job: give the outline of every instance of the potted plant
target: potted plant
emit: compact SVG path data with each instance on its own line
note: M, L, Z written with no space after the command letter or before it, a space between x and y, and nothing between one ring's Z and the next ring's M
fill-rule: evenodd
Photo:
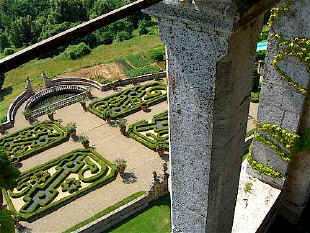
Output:
M84 111L87 111L86 105L86 101L85 98L80 98L80 100L79 101Z
M104 120L108 121L110 123L112 119L111 113L110 110L106 110L103 112L103 116Z
M142 102L141 107L141 111L142 109L145 113L146 112L148 108L148 104L146 102Z
M88 99L92 99L93 96L91 92L92 88L93 87L88 87L87 90L86 94L88 98Z
M84 147L84 148L88 148L89 146L89 140L87 136L82 135L82 136L79 137L79 140Z
M130 80L131 83L134 87L137 83L136 78L135 80L134 78Z
M114 163L117 168L118 171L121 175L125 173L124 172L127 166L127 161L123 159L116 159Z
M0 133L3 134L5 133L5 128L1 123L0 125Z
M160 73L158 72L154 73L153 74L154 80L156 81L160 81L161 80L160 77Z
M69 135L70 133L71 138L75 138L76 136L76 130L77 126L76 123L72 122L71 122L66 125L66 129L68 133Z
M125 134L126 130L126 126L127 120L123 118L119 119L116 121L117 124L120 128L121 133L124 134Z
M49 119L52 121L54 121L54 119L55 109L52 107L48 107L46 110L46 114L47 114Z
M155 142L155 148L159 155L161 156L163 155L165 151L165 147L166 141L164 138L159 135L157 137L156 135Z
M31 112L28 108L27 110L23 112L23 114L26 120L31 120Z

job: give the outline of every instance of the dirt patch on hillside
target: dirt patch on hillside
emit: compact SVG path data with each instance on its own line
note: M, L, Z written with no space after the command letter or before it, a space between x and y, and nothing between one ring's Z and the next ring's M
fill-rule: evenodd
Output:
M87 78L95 80L99 77L110 80L116 80L121 78L121 79L126 77L124 73L126 69L120 64L116 63L107 63L109 64L104 64L98 65L91 67L83 68L77 71L64 73L60 75L57 76L60 77L80 77Z

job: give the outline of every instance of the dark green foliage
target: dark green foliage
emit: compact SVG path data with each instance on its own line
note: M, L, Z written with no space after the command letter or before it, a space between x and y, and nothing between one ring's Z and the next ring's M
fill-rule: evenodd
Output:
M7 210L5 206L4 206L0 208L0 232L3 233L15 233L14 220L12 216L13 214L14 216L14 212Z
M3 123L7 121L7 116L2 116L0 119L0 123Z
M161 113L154 116L153 117L152 121L150 122L144 120L137 122L133 124L128 127L127 135L131 137L137 141L141 143L150 149L155 150L160 149L164 149L168 151L169 149L168 138L169 140L168 131L168 111L166 111ZM147 131L152 131L152 129L155 133L156 134ZM140 133L142 132L146 133L146 137L144 134Z
M81 44L69 46L65 51L64 54L64 56L70 59L76 59L85 55L89 54L91 51L91 49L83 42L79 43Z
M17 179L20 175L20 174L19 170L15 168L9 160L9 159L6 153L5 152L0 150L0 189L10 190L17 186Z
M15 53L15 50L12 48L5 48L3 54L4 52L4 55L8 56L6 55L11 55Z
M106 13L130 3L135 0L55 0L51 1L43 0L24 0L16 1L0 0L0 52L6 48L11 47L20 48L40 41L70 28L78 24ZM151 21L151 17L138 11L133 13L125 19L122 19L89 35L71 42L72 45L84 42L92 48L100 44L108 44L114 40L119 41L126 40L132 37L132 31L138 27L139 22L143 20L147 21L146 25ZM41 58L57 55L65 49L65 45L58 48L53 48L53 50L41 55ZM105 32L109 33L104 35Z
M108 31L107 32L103 32L101 35L100 40L103 44L111 44L113 41L113 36L112 32Z
M139 35L143 35L148 33L147 26L148 22L146 20L142 20L139 22L138 29L138 33Z
M104 114L106 111L110 112L113 119L124 117L131 114L135 113L141 109L142 101L142 97L146 103L151 106L164 101L167 99L166 85L158 82L154 82L147 84L126 89L113 95L104 98L96 101L89 104L88 110L103 119L105 119Z
M266 50L264 50L256 52L256 56L257 60L264 60L267 52Z
M17 182L18 184L16 190L5 193L6 200L11 209L17 212L19 219L31 222L57 209L99 187L110 182L116 178L117 173L115 168L110 162L106 160L98 153L91 149L79 149L68 153L58 158L38 166L25 172L18 178ZM11 199L23 197L24 204L18 212L15 210ZM57 189L62 186L63 192L68 192L69 194L56 201L54 200L58 195ZM67 178L71 175L69 174L77 174L79 179L71 180ZM91 177L84 177L85 171L90 171L92 175ZM82 189L81 182L87 183L88 185ZM54 168L55 173L50 173L49 168ZM108 168L110 169L110 173L107 176ZM36 195L38 195L38 199L34 199ZM50 195L46 196L47 191ZM96 162L95 164L92 160Z
M1 90L4 83L5 78L5 74L0 72L0 90Z
M165 54L164 50L162 49L155 49L151 51L151 59L155 61L163 61Z
M130 70L128 70L124 73L128 76L131 77L139 76L145 74L149 74L158 72L161 70L156 66L144 66L146 67L142 67Z
M132 37L131 33L130 33L126 31L121 31L122 32L118 32L116 35L115 40L117 42L119 42L130 39Z
M46 121L35 125L12 134L5 137L0 138L0 150L6 151L10 157L14 158L25 159L38 153L46 150L63 142L68 139L66 130L59 124L55 122Z

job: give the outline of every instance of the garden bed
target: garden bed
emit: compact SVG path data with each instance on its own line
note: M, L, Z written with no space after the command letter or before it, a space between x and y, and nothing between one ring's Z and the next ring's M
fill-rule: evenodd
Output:
M58 123L54 121L46 121L22 130L8 136L0 138L0 149L6 151L10 158L26 159L36 154L62 143L68 139L67 131Z
M99 117L105 119L104 114L107 110L113 119L126 116L134 113L140 110L143 102L150 106L157 104L166 100L167 98L167 94L166 85L158 82L154 82L143 85L139 85L132 88L129 88L115 94L96 101L89 104L88 110L93 113Z
M155 150L156 150L156 141L160 137L164 142L164 148L167 152L169 150L169 146L168 125L168 111L164 111L166 112L163 112L153 116L153 118L151 122L144 120L135 123L129 126L128 129L127 134L132 138L141 143L150 149Z
M10 209L16 212L19 219L25 221L31 222L57 209L95 189L114 180L117 174L115 167L108 161L92 149L79 149L68 153L56 159L38 166L23 173L18 180L18 186L12 191L4 192L5 197Z

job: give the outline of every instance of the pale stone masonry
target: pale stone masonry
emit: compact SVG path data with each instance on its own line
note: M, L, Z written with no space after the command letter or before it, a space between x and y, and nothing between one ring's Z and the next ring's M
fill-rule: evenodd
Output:
M241 153L247 122L249 106L249 97L257 36L262 24L262 16L242 28L235 28L235 22L238 18L237 10L230 1L199 1L196 5L188 1L181 5L174 1L166 1L147 9L146 12L158 18L160 35L166 46L168 67L169 89L170 160L171 168L172 229L174 233L179 232L189 232L193 233L204 232L231 232L238 187L241 163Z
M296 89L288 85L286 81L282 80L280 76L272 66L273 58L278 52L276 48L276 42L270 35L268 41L269 45L267 55L265 61L265 67L260 98L260 104L258 110L258 121L261 123L272 123L280 126L292 132L297 133L301 125L303 117L303 108L305 101L305 96L296 92ZM295 1L288 14L280 16L279 20L275 20L274 28L275 32L283 34L289 40L296 38L310 38L310 27L309 23L310 17L310 3L306 0ZM255 160L266 165L270 166L283 174L287 173L288 162L282 160L279 155L266 144L254 140L253 147L253 151L252 155ZM295 81L299 83L301 87L308 88L309 84L309 75L306 69L306 65L298 61L297 58L287 57L279 63L279 67L291 77ZM280 189L283 185L284 179L271 178L260 174L249 168L249 173L270 184ZM282 1L279 6L286 2Z

